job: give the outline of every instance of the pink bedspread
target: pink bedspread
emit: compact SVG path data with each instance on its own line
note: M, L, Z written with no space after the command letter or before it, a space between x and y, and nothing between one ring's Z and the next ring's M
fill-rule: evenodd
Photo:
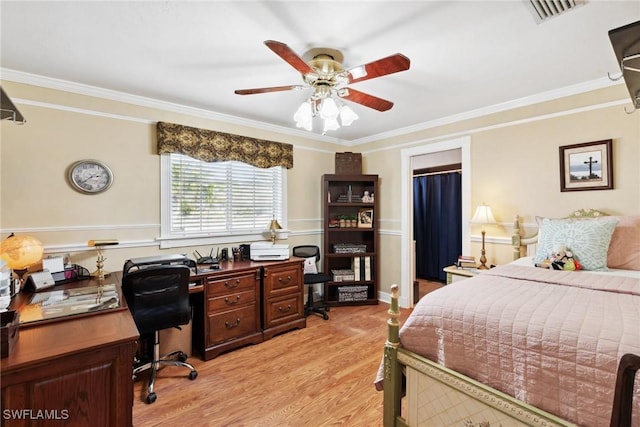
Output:
M456 282L426 296L416 306L401 330L402 346L523 401L582 426L609 426L617 368L620 357L626 353L640 354L640 279L579 272L566 272L510 265L504 265L467 280ZM633 425L640 427L639 382L636 378Z

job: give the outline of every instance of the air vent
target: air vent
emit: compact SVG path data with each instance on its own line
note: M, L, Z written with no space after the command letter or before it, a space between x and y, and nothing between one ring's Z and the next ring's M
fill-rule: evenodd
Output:
M527 7L529 9L537 23L541 23L546 21L551 18L570 11L586 3L586 0L523 0Z

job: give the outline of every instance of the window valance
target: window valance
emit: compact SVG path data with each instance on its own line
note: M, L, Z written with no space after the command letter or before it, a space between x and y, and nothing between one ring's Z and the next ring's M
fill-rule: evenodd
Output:
M172 123L157 122L157 136L158 154L180 153L206 162L223 161L240 161L261 168L269 168L275 166L282 166L288 169L293 168L293 145L275 142L191 127Z

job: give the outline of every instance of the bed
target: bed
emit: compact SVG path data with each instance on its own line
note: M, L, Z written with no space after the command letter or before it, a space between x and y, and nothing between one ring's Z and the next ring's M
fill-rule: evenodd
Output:
M624 354L640 355L640 216L614 217L595 210L581 210L564 219L538 218L539 232L535 237L523 238L517 216L513 235L514 261L446 286L422 297L401 329L398 320L398 286L393 285L388 324L389 331L382 362L375 381L376 388L384 391L384 426L460 426L464 427L529 426L610 426L619 363ZM535 267L559 238L571 249L575 258L586 265L583 271L560 271ZM640 380L631 378L633 408L631 426L640 427Z

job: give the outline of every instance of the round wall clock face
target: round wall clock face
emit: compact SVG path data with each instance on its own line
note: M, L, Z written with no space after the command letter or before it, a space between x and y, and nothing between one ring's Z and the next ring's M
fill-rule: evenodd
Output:
M113 175L109 167L102 162L95 160L81 160L69 166L68 174L69 184L76 190L85 194L97 194L106 191L111 185L113 181Z

